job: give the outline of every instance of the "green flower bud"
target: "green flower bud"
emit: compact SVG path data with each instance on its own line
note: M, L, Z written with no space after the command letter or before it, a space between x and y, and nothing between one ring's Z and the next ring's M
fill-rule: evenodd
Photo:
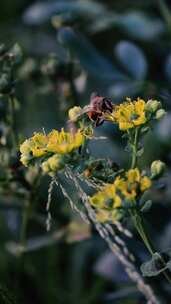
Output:
M159 160L155 160L157 161L152 162L151 167L151 177L152 179L159 178L164 172L166 167L165 163Z
M158 120L162 118L163 118L166 113L167 112L163 109L159 109L156 113L155 119L156 118Z
M82 107L76 106L72 108L68 111L68 113L69 119L74 122L76 122L78 117L80 114L82 109L80 108Z
M55 175L57 171L62 169L63 168L65 164L64 165L63 157L56 154L54 155L47 160L42 163L42 168L43 172L49 174L51 176L55 176Z
M148 111L152 113L154 113L161 108L161 102L160 102L156 100L148 100L148 102L146 104L146 111Z
M21 47L16 43L11 49L8 54L10 58L11 57L12 58L15 64L17 64L21 62L23 54L22 51Z

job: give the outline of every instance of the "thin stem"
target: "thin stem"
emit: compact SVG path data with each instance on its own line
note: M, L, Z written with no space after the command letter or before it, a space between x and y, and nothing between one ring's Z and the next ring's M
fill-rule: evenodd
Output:
M9 97L9 120L11 132L12 143L14 148L17 148L17 138L15 132L15 111L14 98L11 94Z
M27 201L24 207L23 215L22 220L22 224L20 237L20 241L23 246L27 245L26 244L26 238L27 226L29 215L29 206L30 208L29 204L30 205L28 201Z
M73 68L72 63L70 69L70 74L69 79L71 91L73 102L74 105L77 106L79 105L79 100L76 88L74 81Z
M138 145L138 141L139 129L137 128L136 127L135 131L133 143L131 143L132 149L132 158L131 167L132 169L136 167L137 161L137 155Z
M143 219L139 213L140 212L136 209L133 210L135 211L131 211L131 214L134 225L136 229L144 243L146 247L151 255L152 256L153 256L155 252L156 252L147 232ZM163 271L163 274L168 282L171 284L171 279L167 272L165 271ZM161 261L163 264L163 266L165 266L165 262L163 258L161 256Z
M147 234L144 223L143 219L140 215L137 209L134 209L134 211L131 211L131 214L134 224L135 227L142 239L148 250L151 255L153 255L155 252L153 245L151 241L147 235Z
M26 202L25 203L23 212L22 223L20 238L20 240L21 244L25 246L26 244L27 228L30 215L30 214L33 210L32 209L32 201L36 202L38 198L37 192L36 191L38 186L40 182L41 175L39 170L32 186L32 189L30 191L29 196ZM35 204L34 205L35 207Z
M165 22L167 26L169 34L171 34L171 13L169 9L168 5L167 5L165 0L158 0L158 5L164 20L165 20Z

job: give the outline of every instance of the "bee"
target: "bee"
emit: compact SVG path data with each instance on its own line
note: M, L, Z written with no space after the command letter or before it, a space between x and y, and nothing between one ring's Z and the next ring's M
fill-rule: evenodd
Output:
M106 97L100 96L96 93L92 93L90 99L90 104L84 107L80 114L82 114L86 113L88 115L89 119L95 122L95 126L97 126L101 125L104 121L104 113L112 113L114 106L111 99Z

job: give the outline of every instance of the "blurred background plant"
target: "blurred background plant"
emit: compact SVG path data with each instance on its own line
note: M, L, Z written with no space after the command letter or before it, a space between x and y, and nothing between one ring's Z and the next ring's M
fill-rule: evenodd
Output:
M152 98L160 100L169 114L146 137L144 158L139 161L144 168L156 159L162 159L167 165L167 173L160 183L156 185L151 194L154 204L147 215L149 230L154 237L158 248L162 251L171 247L170 234L171 227L170 218L171 206L170 202L171 194L169 185L171 180L171 134L171 9L170 2L161 0L137 1L124 0L120 1L64 0L29 1L25 0L2 0L0 15L0 139L0 206L1 210L0 233L1 248L0 257L1 264L0 281L3 289L1 303L8 303L22 303L57 303L62 304L71 303L89 304L112 303L145 303L141 295L125 273L121 265L112 255L92 227L82 223L77 215L71 211L60 190L54 189L51 203L52 225L50 232L46 232L46 208L49 179L41 176L39 170L25 170L18 161L18 144L26 137L32 135L33 131L48 131L62 126L66 120L68 108L75 105L83 106L89 102L91 92L96 91L103 96L110 96L114 103L118 103L127 96L134 97L140 96L145 99ZM94 157L108 157L122 166L128 163L127 153L122 151L121 146L124 140L113 126L107 124L97 129L97 135L107 136L109 140L101 141L93 140L90 148ZM161 299L161 303L170 303L171 292L167 285L159 278L148 279L157 288L164 291L165 297ZM137 240L127 240L129 248L133 247L136 255L142 261L147 259L147 253L141 245L137 235ZM77 195L72 192L72 187L68 186L73 198ZM8 296L8 289L13 293L12 297Z

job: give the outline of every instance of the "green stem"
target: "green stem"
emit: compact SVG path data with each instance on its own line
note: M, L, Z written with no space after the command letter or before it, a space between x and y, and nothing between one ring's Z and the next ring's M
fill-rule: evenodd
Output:
M134 209L134 211L131 211L131 214L134 225L136 229L141 237L143 241L146 246L146 247L151 255L153 255L155 252L154 248L151 241L147 235L146 229L144 223L144 222L137 209Z
M133 208L129 210L131 216L135 227L140 236L142 240L149 252L151 256L153 256L155 252L156 252L152 243L147 233L145 225L142 217L138 208L133 206ZM128 133L129 139L130 137L130 142L132 149L132 154L131 169L133 169L136 167L137 163L137 155L138 147L139 131L140 129L139 128L135 128L135 131L133 139L130 133ZM171 279L167 272L163 270L163 274L169 283L171 284ZM164 266L165 266L165 262L163 258L161 256L161 261L163 265Z
M165 22L167 26L169 34L171 34L171 13L169 8L168 5L167 5L165 0L158 0L158 5L164 20L165 20Z
M131 214L134 225L136 229L144 243L146 247L151 255L152 256L153 256L155 252L156 252L152 243L147 233L145 225L143 219L140 214L138 210L136 209L133 210L135 211L131 211ZM166 271L163 271L163 274L169 283L171 284L171 279L169 275ZM165 262L163 258L161 256L161 260L163 264L163 266L165 266Z
M40 182L41 176L40 170L39 170L35 179L34 178L34 183L32 186L32 188L29 194L29 196L25 203L23 213L22 220L22 224L20 237L20 241L23 246L27 245L26 244L27 236L27 228L30 215L30 214L32 211L32 202L33 200L35 204L38 198L37 192L37 188Z
M15 111L14 98L11 94L9 97L9 120L11 132L12 143L14 148L17 149L17 138L15 132Z
M26 240L27 226L28 221L29 217L29 211L30 207L29 209L30 206L28 201L27 201L24 207L23 215L22 220L22 224L20 237L20 241L23 246L27 245L26 244Z
M139 129L137 128L136 127L135 131L133 143L131 143L132 149L132 158L131 165L131 169L135 168L137 163L137 155L138 145L138 141Z

